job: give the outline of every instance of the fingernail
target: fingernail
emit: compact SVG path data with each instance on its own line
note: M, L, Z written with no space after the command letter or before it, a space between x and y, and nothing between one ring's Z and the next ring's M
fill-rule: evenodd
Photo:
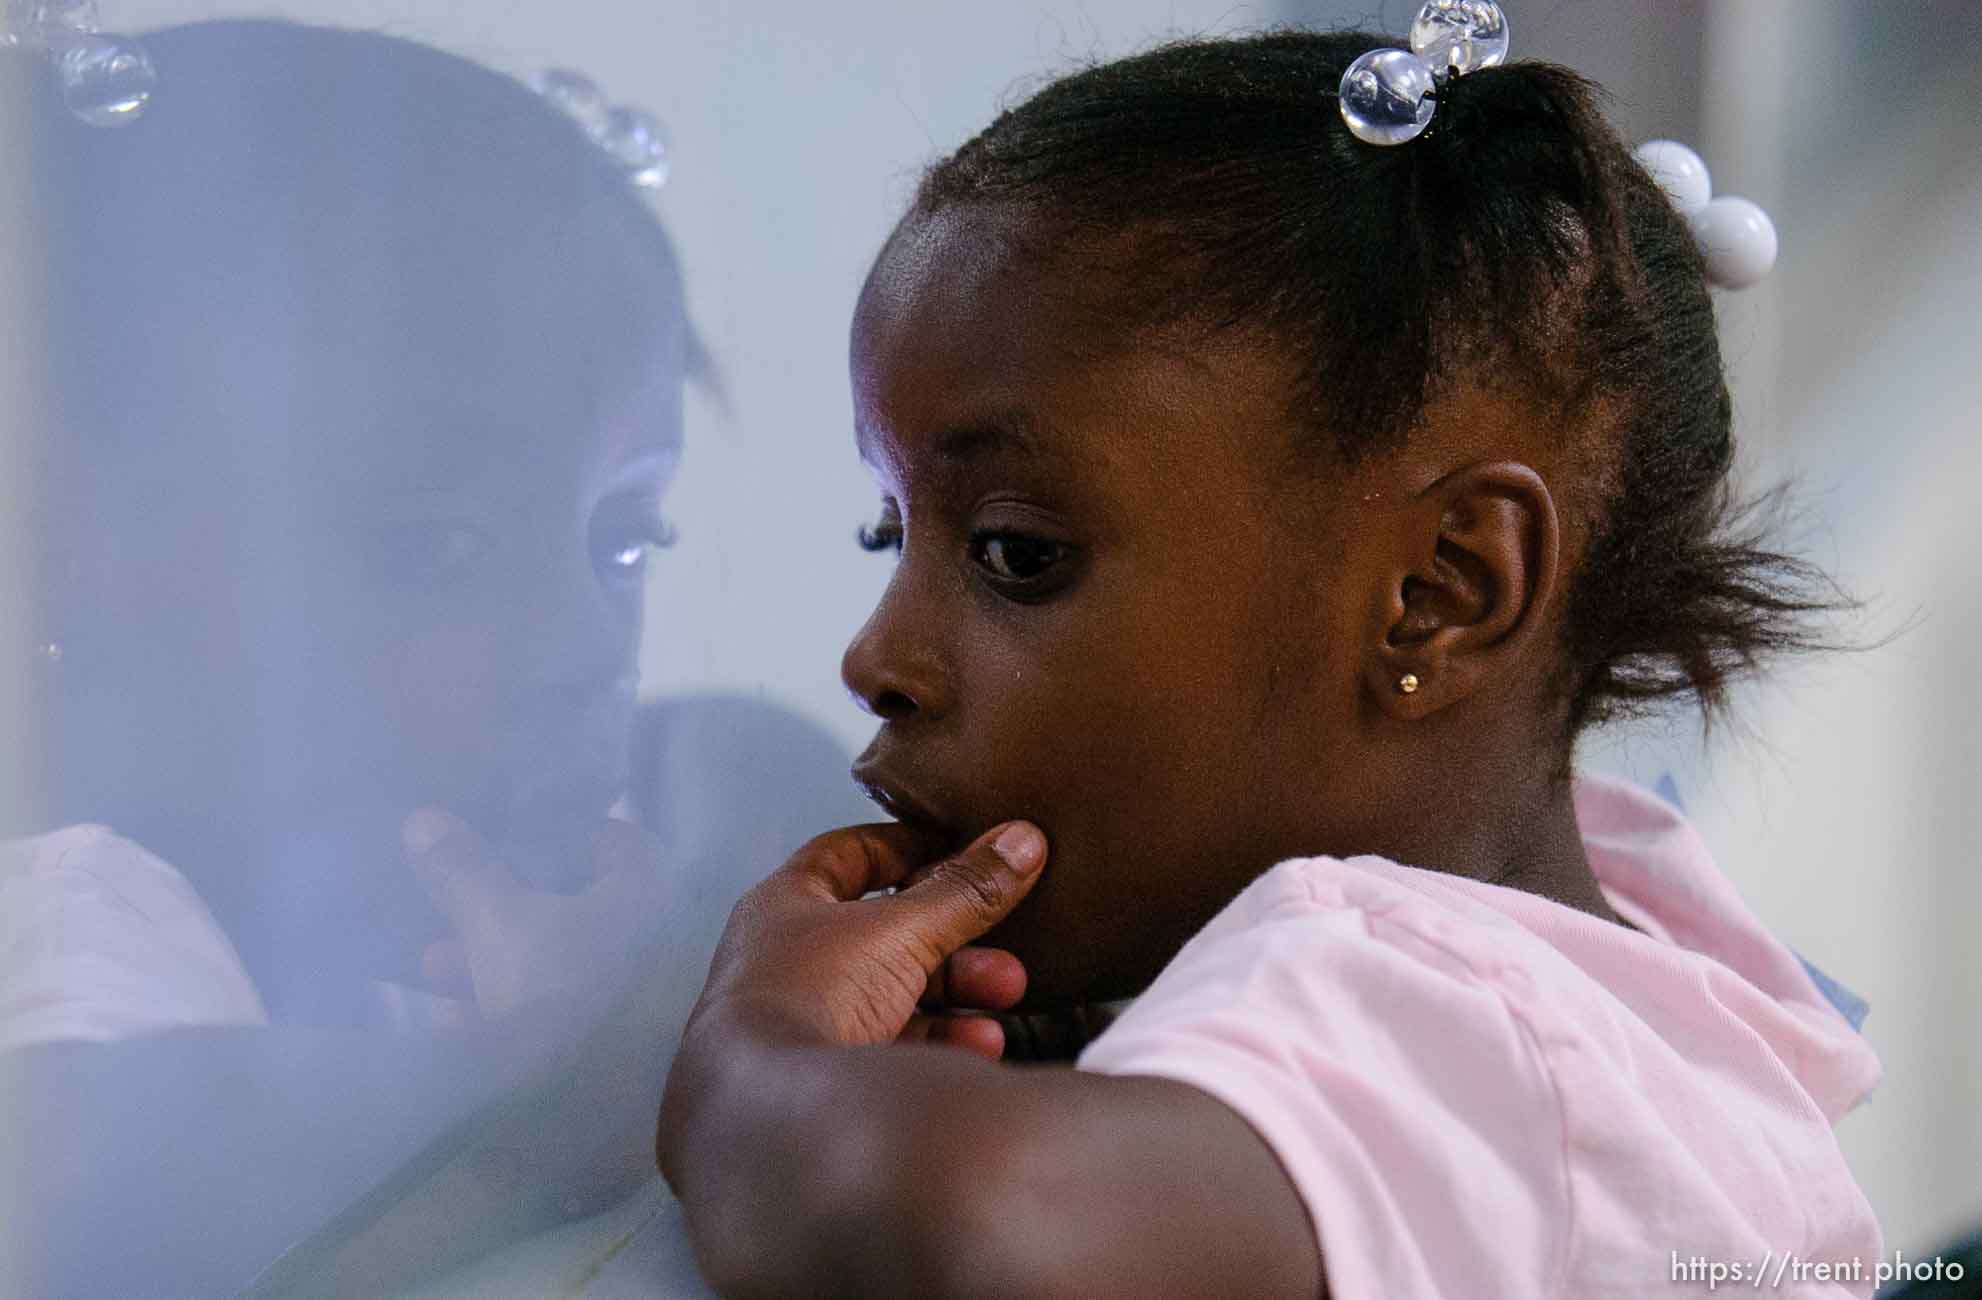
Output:
M1046 850L1045 836L1037 827L1025 822L1015 822L1006 826L993 841L993 849L1008 866L1021 874L1030 874L1043 864Z
M436 809L424 808L409 814L402 826L402 842L406 852L415 856L425 855L454 829L454 818Z

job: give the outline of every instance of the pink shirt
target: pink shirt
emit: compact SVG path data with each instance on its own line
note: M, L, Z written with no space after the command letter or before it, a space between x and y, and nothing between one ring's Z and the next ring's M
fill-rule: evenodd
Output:
M1537 896L1373 858L1288 860L1264 874L1185 946L1157 980L1080 1058L1083 1070L1176 1078L1218 1097L1248 1121L1275 1152L1311 1211L1333 1300L1520 1300L1682 1296L1741 1285L1775 1296L1870 1296L1881 1243L1879 1228L1838 1147L1831 1128L1879 1079L1878 1059L1816 987L1793 954L1763 931L1677 810L1627 783L1587 777L1574 796L1588 859L1616 911L1644 932L1639 934ZM1845 1265L1847 1281L1821 1281L1822 1266Z
M185 875L141 846L98 824L78 824L28 839L0 841L0 1050L65 1041L109 1042L157 1031L191 1027L261 1027L270 1016L236 949ZM457 1029L476 1017L471 1004L380 978L369 985L371 1025L403 1030Z
M58 1041L108 1041L178 1027L265 1025L267 1012L238 954L191 885L179 872L138 845L96 825L83 824L28 839L0 842L0 1050Z

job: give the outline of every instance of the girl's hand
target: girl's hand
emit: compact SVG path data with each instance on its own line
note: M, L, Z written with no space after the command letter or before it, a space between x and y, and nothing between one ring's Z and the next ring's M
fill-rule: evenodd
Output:
M840 1044L886 1044L915 1023L918 1003L931 993L1017 996L1023 975L1012 955L966 946L1012 910L1037 879L1047 846L1036 828L1019 826L1002 860L992 847L1008 824L931 868L913 871L915 833L899 826L858 827L813 840L735 910L667 1082L656 1133L655 1158L680 1199L700 1269L722 1295L982 1296L986 1295L1321 1296L1325 1289L1313 1219L1273 1151L1238 1113L1208 1093L1170 1079L1100 1075L1067 1068L1005 1069L956 1051L842 1051ZM891 897L862 897L902 880L907 884Z
M603 995L617 988L616 976L660 938L669 917L658 847L649 835L629 822L607 819L591 845L600 869L594 882L577 895L561 895L531 888L517 880L474 831L459 819L437 809L421 809L407 818L402 835L410 868L453 929L453 936L428 947L423 972L434 985L470 994L484 1017L498 1017L543 997L589 992Z
M851 1046L918 1038L950 1042L996 1059L1003 1049L1003 1031L990 1016L937 1014L955 1010L994 1011L1012 1008L1023 994L1026 974L1016 958L1001 950L966 946L1010 913L1036 882L1047 852L1044 835L1029 823L1011 822L988 831L960 854L920 867L918 833L897 823L860 826L827 833L808 843L736 905L715 955L705 989L688 1026L719 1019L809 1042ZM871 892L896 887L899 892L869 899Z

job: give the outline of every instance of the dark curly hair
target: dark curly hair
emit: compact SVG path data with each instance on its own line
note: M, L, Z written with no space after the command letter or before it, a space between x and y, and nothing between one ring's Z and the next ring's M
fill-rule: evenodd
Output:
M1403 42L1378 34L1281 31L1241 39L1184 41L1061 77L1005 113L924 176L910 217L969 202L1017 205L1044 248L1108 248L1109 316L1133 327L1257 331L1294 358L1293 412L1306 456L1353 464L1395 445L1455 383L1487 376L1560 420L1579 482L1566 485L1588 538L1564 609L1564 688L1569 738L1593 723L1690 696L1712 717L1725 709L1731 681L1776 653L1820 645L1815 618L1848 603L1819 570L1766 544L1761 512L1733 494L1731 408L1703 266L1686 223L1602 118L1595 86L1563 68L1527 62L1478 71L1443 87L1431 129L1402 148L1361 144L1342 124L1333 96L1345 66L1364 51Z

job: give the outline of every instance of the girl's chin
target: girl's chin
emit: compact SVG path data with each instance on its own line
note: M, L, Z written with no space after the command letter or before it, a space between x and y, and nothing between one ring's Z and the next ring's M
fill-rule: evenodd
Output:
M580 892L598 880L603 870L596 843L602 824L612 812L613 800L602 798L579 807L550 810L521 810L509 819L504 833L494 844L495 854L519 882L531 888L565 895Z
M480 783L470 795L428 800L461 818L485 842L496 859L526 887L560 893L576 893L595 881L599 874L595 841L603 824L621 801L625 782L624 768L602 762L572 762L553 772L535 771L526 778L501 772Z

